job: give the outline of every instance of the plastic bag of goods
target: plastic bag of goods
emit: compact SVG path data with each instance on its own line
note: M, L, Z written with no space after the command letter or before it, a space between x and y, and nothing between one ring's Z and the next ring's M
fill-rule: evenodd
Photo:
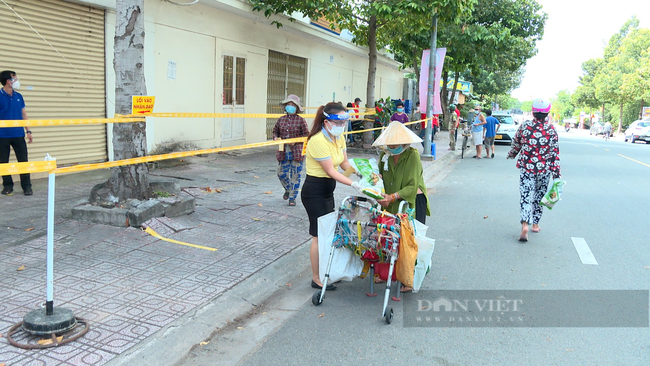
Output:
M377 160L373 158L369 159L359 158L349 159L351 165L362 177L359 182L363 192L370 197L377 199L383 199L382 193L385 193L384 188L383 181L380 176L378 167Z
M560 199L561 194L563 189L563 185L567 182L557 178L553 180L550 190L545 194L540 203L541 205L546 207L551 211L554 206Z

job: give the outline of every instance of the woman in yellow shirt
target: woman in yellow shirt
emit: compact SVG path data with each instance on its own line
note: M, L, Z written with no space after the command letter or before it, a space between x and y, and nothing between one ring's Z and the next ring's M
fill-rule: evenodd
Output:
M322 285L319 275L318 225L319 217L334 211L335 206L333 193L337 182L351 186L361 192L359 185L338 171L339 166L343 171L351 167L347 157L345 139L342 135L350 117L343 106L333 101L323 106L319 107L310 132L307 138L306 157L306 178L301 193L301 199L308 215L310 224L309 233L313 236L310 252L310 257L313 275L311 286L320 289ZM335 290L335 286L328 284L326 290Z

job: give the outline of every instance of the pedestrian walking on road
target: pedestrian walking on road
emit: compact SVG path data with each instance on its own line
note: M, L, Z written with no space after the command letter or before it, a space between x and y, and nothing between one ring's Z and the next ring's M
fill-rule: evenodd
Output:
M472 123L471 133L473 142L476 148L476 154L473 158L481 159L481 148L483 143L484 135L484 127L483 127L486 123L485 116L481 112L481 106L477 105L475 108L475 115L474 120L470 123Z
M303 143L288 143L281 146L276 153L276 157L279 163L277 169L277 175L284 189L283 200L289 200L289 206L295 206L297 196L301 181L301 175L303 168ZM302 112L299 96L291 94L286 99L281 102L286 114L278 119L273 129L273 136L274 140L281 140L307 136L309 132L306 121L296 113Z
M545 120L551 108L551 103L544 99L539 98L534 100L532 106L534 120L524 122L516 133L512 143L512 147L506 158L512 159L519 155L517 162L517 167L520 171L520 221L522 226L519 241L528 241L529 224L532 224L532 232L540 232L539 222L543 212L540 202L546 193L551 176L555 178L561 178L558 136L553 124Z
M337 182L354 187L363 197L363 192L358 184L338 171L339 167L345 171L351 167L347 157L345 139L342 135L350 117L345 108L337 103L331 102L323 106L319 107L308 137L306 152L306 169L307 175L301 193L301 199L309 218L309 232L312 237L312 242L310 250L310 258L313 274L311 286L320 289L322 285L319 274L318 225L318 218L334 211L334 197L333 193ZM326 290L332 290L337 289L334 285L328 284Z
M28 120L24 99L22 95L16 91L20 89L20 82L14 71L5 70L0 73L0 82L3 86L0 90L0 120ZM28 152L25 138L27 138L27 143L32 143L32 132L29 127L8 127L0 128L0 163L9 163L10 151L12 147L18 162L28 162ZM33 194L30 176L30 173L20 174L21 186L25 196L29 196ZM11 175L6 175L2 177L3 181L3 188L1 194L8 195L13 192L14 183Z
M454 151L456 146L456 131L459 125L459 117L456 113L456 109L457 110L455 105L451 104L449 107L450 119L448 126L450 142L449 145L449 150Z
M500 123L498 119L492 116L492 111L489 109L485 112L487 116L486 119L486 124L484 125L485 133L485 137L483 143L486 149L486 158L494 158L494 151L495 146L494 145L496 133L499 131Z

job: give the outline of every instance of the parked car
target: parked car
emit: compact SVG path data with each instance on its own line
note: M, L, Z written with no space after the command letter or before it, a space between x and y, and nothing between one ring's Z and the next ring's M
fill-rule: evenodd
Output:
M508 112L504 111L496 111L492 113L492 116L498 119L500 124L499 129L495 137L495 143L498 142L511 143L520 124L514 120L512 115Z
M625 134L625 142L629 141L633 143L639 140L645 141L646 144L650 143L650 117L649 117L642 120L638 120L634 122L626 129Z
M594 122L591 126L590 131L590 135L593 135L604 134L604 126L602 123L598 122Z

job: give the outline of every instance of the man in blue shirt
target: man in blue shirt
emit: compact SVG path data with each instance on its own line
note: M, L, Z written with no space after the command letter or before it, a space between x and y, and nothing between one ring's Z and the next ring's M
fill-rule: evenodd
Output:
M483 142L486 148L486 158L494 158L495 154L494 155L495 148L494 144L496 133L499 131L500 123L498 119L492 116L492 111L489 109L484 112L487 114L486 123L484 126L485 132L485 137Z
M21 94L15 91L20 88L20 83L15 72L6 70L0 73L0 82L3 86L0 90L0 120L27 120L24 100ZM27 133L27 142L32 143L32 132L29 127L24 127L6 127L0 128L0 164L9 162L10 148L13 148L16 158L18 162L28 162L28 157L27 147L25 139ZM24 194L28 196L33 194L30 178L30 174L20 174L21 184ZM3 188L1 194L8 195L12 193L14 183L11 175L2 176L3 182Z

